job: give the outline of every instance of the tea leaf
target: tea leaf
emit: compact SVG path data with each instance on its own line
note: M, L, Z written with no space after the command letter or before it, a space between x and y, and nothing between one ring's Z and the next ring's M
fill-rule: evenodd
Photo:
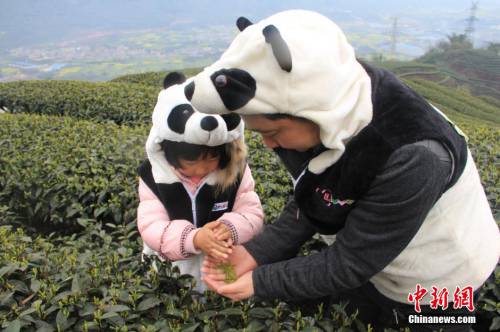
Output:
M155 307L161 304L162 303L161 300L155 297L150 297L140 302L137 308L138 311L144 311Z

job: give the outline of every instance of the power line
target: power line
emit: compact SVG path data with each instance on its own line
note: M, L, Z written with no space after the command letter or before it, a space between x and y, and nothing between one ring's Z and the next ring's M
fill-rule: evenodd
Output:
M473 40L473 36L472 36L475 30L474 23L478 20L476 17L476 12L478 8L478 5L479 1L473 1L470 10L470 14L468 18L466 19L467 25L465 30L465 34L468 36L471 41Z
M399 34L398 29L397 22L398 24L398 17L394 17L393 20L392 30L391 35L391 54L394 58L396 56L396 52L397 40Z

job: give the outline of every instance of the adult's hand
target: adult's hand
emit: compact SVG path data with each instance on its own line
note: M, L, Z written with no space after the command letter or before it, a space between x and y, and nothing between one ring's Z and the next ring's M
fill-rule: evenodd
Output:
M201 270L203 274L203 280L209 288L223 295L219 290L226 291L225 286L235 285L229 288L229 294L237 294L241 296L244 294L250 294L246 297L253 295L253 284L251 271L257 267L257 263L244 247L240 245L235 245L227 260L233 267L235 273L238 278L234 283L228 284L225 281L226 277L224 272L216 267L222 262L206 255ZM232 297L228 295L231 299Z
M242 300L251 297L254 293L253 281L252 277L253 271L247 271L234 282L229 284L224 284L216 289L216 292L223 296L227 297L235 301Z

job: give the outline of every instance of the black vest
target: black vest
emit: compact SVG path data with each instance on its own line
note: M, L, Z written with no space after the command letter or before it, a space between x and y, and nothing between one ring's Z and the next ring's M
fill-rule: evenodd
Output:
M371 122L349 141L343 154L337 162L318 175L306 170L295 186L295 198L301 213L306 215L318 232L325 234L335 234L342 228L349 213L356 205L356 201L368 191L371 183L384 165L393 151L405 145L424 140L435 140L443 144L452 153L454 164L454 171L447 189L456 183L464 168L467 158L467 146L464 138L458 134L453 125L444 118L426 101L388 71L362 64L371 79L372 90L373 117ZM277 151L292 175L297 178L299 172L297 168L298 163L290 160L292 153L284 151ZM307 161L326 149L319 147L307 157Z
M153 178L151 165L149 160L145 160L140 166L138 170L138 174L146 184L160 200L163 204L168 213L171 220L178 219L185 219L193 223L197 227L202 227L207 223L216 220L224 214L232 210L236 196L241 180L242 174L239 175L237 182L222 192L217 193L215 186L204 184L198 190L196 196L192 199L182 183L178 182L170 184L156 183ZM195 215L196 217L196 225L195 222Z

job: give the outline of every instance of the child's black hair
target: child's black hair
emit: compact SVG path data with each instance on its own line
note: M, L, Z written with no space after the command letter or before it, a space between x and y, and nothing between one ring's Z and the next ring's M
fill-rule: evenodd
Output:
M231 143L215 146L197 145L184 142L178 142L167 140L163 140L160 144L167 160L174 168L179 168L181 167L179 159L182 159L192 161L202 158L219 157L219 163L218 168L223 169L228 165L231 157L230 154L230 147Z

